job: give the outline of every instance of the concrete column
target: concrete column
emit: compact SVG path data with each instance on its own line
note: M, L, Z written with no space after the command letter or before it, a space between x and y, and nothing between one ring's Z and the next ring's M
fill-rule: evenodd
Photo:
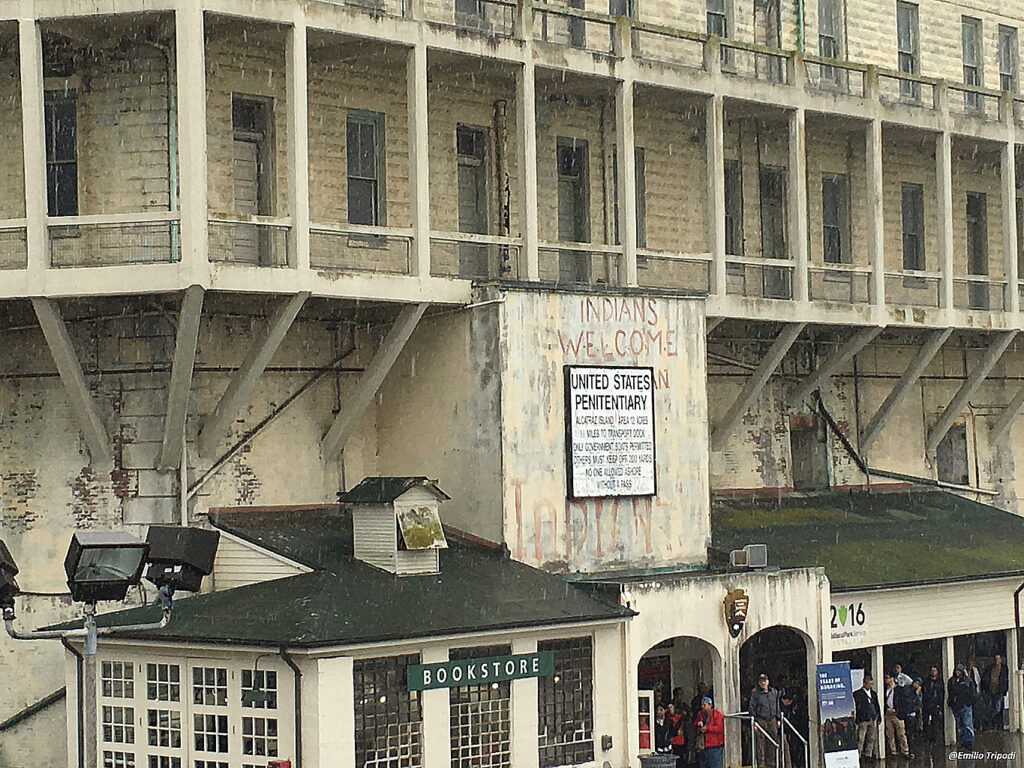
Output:
M1006 281L1004 309L1009 312L1018 312L1020 308L1018 261L1018 239L1016 209L1016 185L1015 140L1012 139L1001 146L1001 165L1004 271Z
M876 307L883 307L885 303L885 273L883 183L883 158L882 123L880 119L874 118L866 129L867 195L867 206L870 265L872 269L870 287L870 301Z
M1017 629L1006 629L1006 654L1005 661L1009 674L1009 721L1008 726L1011 731L1018 733L1021 729L1020 685L1017 673L1019 666L1019 659L1017 635Z
M627 764L630 755L635 755L636 749L626 750L628 728L623 716L623 712L632 712L636 707L636 689L628 690L623 674L594 674L593 680L594 722L594 737L596 745L596 761L599 765L606 760L615 765ZM594 633L593 660L595 670L614 670L625 662L622 628L618 626L609 626L598 630ZM602 739L606 736L611 737L611 749L605 750L602 746Z
M708 194L707 224L708 230L708 248L712 258L709 279L709 289L712 294L725 297L726 293L726 255L724 159L724 101L722 95L714 95L707 98L705 105Z
M354 693L353 658L338 657L334 658L324 658L316 660L317 678L317 696L315 714L317 720L318 740L307 747L316 757L316 764L322 768L337 766L347 768L354 765L354 750L355 728L353 714L355 706Z
M884 646L873 646L871 650L871 672L874 682L873 689L877 692L883 720L878 724L878 745L879 753L884 759L886 748L884 713L885 709L884 690Z
M809 301L808 282L808 268L809 264L808 243L806 158L805 129L805 112L803 108L797 108L790 112L789 117L788 226L788 232L794 272L793 279L793 297L795 301L804 302Z
M942 676L944 687L952 675L956 663L953 637L944 637L942 641ZM944 735L946 745L952 745L956 743L956 730L954 717L948 706L948 702L944 702Z
M310 235L308 132L307 32L304 16L300 13L294 25L290 28L287 39L286 81L288 116L288 158L289 206L292 222L289 245L289 265L304 270L309 268Z
M519 219L521 236L523 243L519 266L519 278L536 282L539 278L539 250L537 146L535 67L529 56L523 66L516 71L517 131L517 162L520 189L519 200Z
M24 172L25 207L27 222L27 265L30 273L36 273L48 267L47 196L45 147L43 72L40 29L32 15L32 4L27 2L25 17L19 20L19 54Z
M423 40L418 40L408 52L407 66L409 147L410 207L414 237L411 264L412 274L423 277L430 276L430 238L428 120L427 69L427 49Z
M208 211L205 40L203 11L199 5L182 3L175 14L177 88L178 114L180 207L181 225L180 242L181 258L196 283L203 284L202 275L208 271Z
M440 768L451 765L450 717L450 697L448 688L421 691L423 739L423 768ZM447 649L434 647L423 650L422 659L423 664L439 663L448 661Z
M939 264L942 280L940 295L940 306L948 310L953 308L953 279L954 275L952 173L951 136L949 131L944 130L936 139L936 162Z
M538 681L536 677L511 681L511 764L524 768L537 768L539 764L538 741ZM537 649L537 640L531 637L512 637L511 649L513 654L535 653Z
M619 269L620 285L637 286L637 214L634 109L634 87L632 79L617 82L615 90L615 108L618 184L618 207L619 229L622 253Z

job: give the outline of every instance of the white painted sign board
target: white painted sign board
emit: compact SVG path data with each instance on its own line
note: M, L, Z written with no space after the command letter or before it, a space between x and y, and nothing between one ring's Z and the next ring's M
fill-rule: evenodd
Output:
M565 384L566 453L568 495L573 498L656 495L654 417L654 370L647 367L583 366L564 366Z

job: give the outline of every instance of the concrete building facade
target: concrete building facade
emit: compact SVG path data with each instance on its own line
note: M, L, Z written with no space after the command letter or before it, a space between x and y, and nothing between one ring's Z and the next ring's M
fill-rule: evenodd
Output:
M581 579L612 571L629 578L708 566L713 495L774 494L929 482L1017 513L1024 477L1015 472L1022 445L1013 421L1024 402L1024 350L1021 346L1018 133L1024 121L1018 36L1024 7L860 0L536 3L529 0L153 1L0 0L0 531L22 566L21 620L36 625L73 617L56 568L68 530L203 522L210 507L334 502L336 493L371 475L430 474L452 495L445 523L508 548L515 561ZM657 390L659 492L654 497L576 501L565 493L561 369L572 364L651 366ZM0 703L0 722L45 699L64 684L59 650L3 640L0 667L15 696ZM38 737L54 714L46 709L0 733L0 758L14 766L61 763L65 742ZM821 600L779 620L806 636L809 660L831 654ZM634 618L639 646L616 648L628 672L652 646L695 633L681 625L664 637ZM732 701L739 668L712 672ZM689 585L657 586L685 601ZM718 659L731 658L708 629Z

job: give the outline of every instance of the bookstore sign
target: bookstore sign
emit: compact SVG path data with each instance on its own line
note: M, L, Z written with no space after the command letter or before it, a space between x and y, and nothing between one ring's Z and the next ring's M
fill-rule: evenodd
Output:
M516 655L456 660L438 663L407 666L407 687L409 691L449 688L552 675L554 671L554 653L549 651Z
M568 494L573 498L628 496L648 496L656 494L654 417L654 370L648 367L584 366L564 366L565 391L566 455Z

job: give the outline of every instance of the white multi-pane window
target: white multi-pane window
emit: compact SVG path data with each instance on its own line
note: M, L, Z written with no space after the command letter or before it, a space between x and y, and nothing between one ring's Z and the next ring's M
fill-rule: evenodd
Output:
M261 658L257 666L255 657L192 659L112 654L99 660L97 687L99 714L97 729L101 768L266 768L268 760L294 758L294 718L290 696L280 697L281 676L291 674L285 665Z

